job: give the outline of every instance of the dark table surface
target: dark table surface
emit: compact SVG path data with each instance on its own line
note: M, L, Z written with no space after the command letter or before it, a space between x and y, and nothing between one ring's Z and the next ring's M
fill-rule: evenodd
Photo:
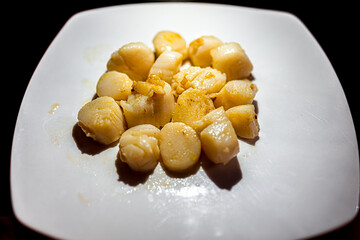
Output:
M29 1L22 3L15 1L9 1L2 6L2 49L1 54L3 74L2 87L2 125L2 132L5 132L4 141L6 145L2 147L5 155L1 161L0 188L1 192L0 217L0 239L20 239L27 238L46 239L47 237L35 232L24 226L14 217L11 204L9 176L11 148L13 133L19 108L28 83L37 65L50 43L68 19L77 12L95 8L130 3L126 2L105 0L99 1L65 1L41 1L37 2ZM307 27L317 40L327 55L337 74L343 88L348 101L357 133L359 133L359 108L356 103L358 91L358 87L359 53L358 33L359 29L355 1L326 1L321 2L311 1L249 1L224 1L220 3L290 12L298 17ZM353 221L338 229L318 237L316 239L360 239L360 218L358 215Z

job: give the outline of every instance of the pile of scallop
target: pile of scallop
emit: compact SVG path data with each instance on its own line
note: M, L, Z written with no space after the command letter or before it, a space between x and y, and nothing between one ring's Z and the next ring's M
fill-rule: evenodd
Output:
M132 170L138 172L151 172L161 160L166 170L174 172L183 172L193 167L199 160L201 152L215 164L226 164L239 153L238 138L253 139L258 136L259 128L253 100L258 90L256 85L249 79L253 66L245 52L239 44L234 42L224 43L214 36L203 36L191 42L188 47L182 35L171 31L161 31L156 34L153 40L155 52L143 43L133 42L125 45L113 53L107 63L107 71L99 78L96 89L97 98L84 105L78 113L78 124L87 136L100 143L106 145L119 141L119 154L121 161L127 163Z

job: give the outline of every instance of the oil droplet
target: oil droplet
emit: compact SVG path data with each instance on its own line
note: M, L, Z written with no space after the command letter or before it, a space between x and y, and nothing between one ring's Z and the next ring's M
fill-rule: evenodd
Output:
M90 206L90 202L87 198L86 200L85 196L81 193L79 191L78 195L78 199L79 199L81 203L85 204L86 206Z
M94 91L96 88L96 83L93 81L86 78L85 77L82 81L82 86L83 84L84 88L86 88L92 91Z
M111 46L105 45L95 45L97 46L92 46L85 49L84 53L86 60L91 64L95 64L93 63L99 62L104 63L102 62L107 61L107 59L110 55L111 51L113 51L113 49Z
M49 111L48 110L49 114L54 114L56 110L60 107L60 104L56 103L52 105L50 110Z

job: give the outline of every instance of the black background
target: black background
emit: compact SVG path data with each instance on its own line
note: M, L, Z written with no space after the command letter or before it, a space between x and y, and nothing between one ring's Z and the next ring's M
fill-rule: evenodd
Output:
M1 199L0 206L0 238L21 239L27 237L45 238L22 225L14 217L11 206L9 175L12 139L19 107L29 81L38 63L53 39L68 19L77 12L100 7L124 4L128 2L104 0L100 1L53 1L41 1L37 2L29 1L22 3L15 1L2 4L1 23L1 37L2 41L0 54L2 74L0 82L3 96L0 104L2 113L1 118L2 122L1 131L3 138L2 152L0 180ZM220 3L290 12L298 17L307 27L317 40L327 55L337 74L347 98L358 135L359 129L359 108L356 101L359 90L359 73L360 69L358 33L360 29L356 1L252 1L224 1ZM360 239L360 221L358 216L354 221L339 229L318 238L321 239L343 238L350 239Z

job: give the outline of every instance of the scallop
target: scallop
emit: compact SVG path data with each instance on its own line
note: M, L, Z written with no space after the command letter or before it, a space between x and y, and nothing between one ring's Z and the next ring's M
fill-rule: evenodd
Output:
M222 41L217 38L213 36L203 36L191 42L189 45L188 51L189 57L193 65L203 67L211 66L212 62L212 58L210 54L210 51L215 48L221 45Z
M118 140L123 132L125 131L126 127L122 111L119 106L112 97L103 96L105 97L100 97L86 104L82 107L78 113L78 124L87 136L93 139L98 142L106 145L114 142Z
M107 64L107 71L116 71L124 73L128 75L132 81L145 81L147 78L150 70L154 62L155 58L153 51L142 42L133 42L122 46L119 50L113 53Z
M179 53L174 51L165 51L158 57L150 70L149 76L154 75L158 76L163 80L170 84L171 84L173 77L179 70L181 66L182 62L182 54Z
M151 86L151 83L143 82L138 85L137 84L134 86L135 90L128 98L126 101L120 101L120 104L124 112L124 114L128 127L131 127L142 124L151 124L159 128L163 126L171 120L174 110L175 104L175 100L173 95L171 89L170 85L163 81L160 81L165 85L162 87L159 85Z
M216 69L226 74L227 81L248 78L253 69L253 66L249 58L239 43L231 42L229 43L225 43L211 50L210 55L211 53L212 59L212 66Z
M201 142L194 129L184 123L179 122L171 123L166 124L160 131L160 149L162 160L167 169L176 172L182 172L194 166L198 161L200 156L201 150Z
M236 133L230 121L226 115L225 111L222 106L212 111L203 117L197 124L197 131L200 132L200 138L203 151L208 158L213 162L217 164L221 163L225 164L235 157L239 151L239 145Z
M131 93L133 82L126 74L115 71L110 71L103 74L98 81L96 88L96 92L98 96L107 96L111 97L115 100L119 101L120 100L126 100L127 98Z
M235 130L238 137L249 139L253 139L257 137L259 132L259 125L257 119L257 114L256 114L254 105L250 104L246 104L248 105L242 105L233 107L227 110L226 113L227 116L231 122Z
M202 90L190 88L183 92L179 97L175 105L174 113L172 121L175 122L183 122L191 127L195 128L195 123L212 110L216 109L210 97Z
M119 149L120 157L121 161L127 163L132 170L139 172L149 172L154 170L158 163L160 158L160 149L158 144L158 140L160 136L160 130L154 126L149 124L143 124L145 125L140 125L127 129L122 135L120 139Z
M217 70L210 67L202 68L193 66L180 71L174 76L172 85L175 95L180 95L184 91L189 88L194 88L198 89L203 90L208 94L216 93L221 90L221 88L225 85L226 81L226 75Z
M220 91L219 93L215 95L216 97L214 101L214 104L216 108L223 106L225 110L235 106L248 104L252 103L255 97L258 90L257 85L252 82L248 80L234 80L226 83L224 87Z
M187 57L187 49L186 42L182 36L178 33L171 31L161 31L157 33L153 39L154 49L155 47L156 56L160 56L163 52L167 51L174 51L178 52L182 54L184 61Z

